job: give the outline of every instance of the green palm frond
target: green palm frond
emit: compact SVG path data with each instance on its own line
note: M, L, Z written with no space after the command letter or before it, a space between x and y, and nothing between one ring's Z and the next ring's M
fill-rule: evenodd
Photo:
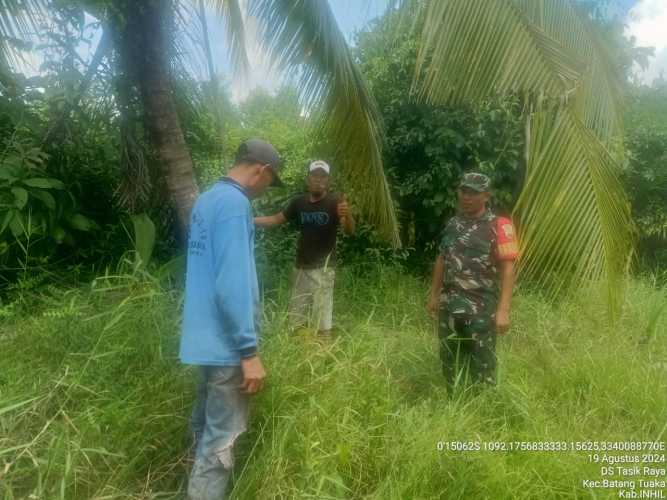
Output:
M227 39L227 43L231 54L232 65L238 74L244 75L248 73L249 69L249 64L246 49L246 43L245 24L241 8L238 0L207 0L210 5L215 8L225 23L225 31Z
M630 214L618 176L618 168L612 157L590 130L566 106L556 110L546 109L532 114L530 119L529 149L525 185L514 209L522 228L521 270L553 294L564 286L602 279L607 280L610 292L609 305L615 305L618 293L622 288L620 283L634 239Z
M615 304L620 296L618 284L632 251L633 233L628 203L618 178L619 168L609 151L622 132L621 85L610 56L591 24L566 0L489 0L482 2L463 0L442 0L427 3L415 84L423 97L431 102L453 104L478 103L498 95L519 95L524 99L527 116L527 169L524 187L515 209L522 234L521 272L543 284L552 292L590 280L604 278L610 292L610 304Z
M44 0L0 0L0 64L16 63L20 58L20 53L16 50L16 45L23 42L36 32L40 17L44 14L45 8L45 4Z
M167 20L169 24L166 33L167 52L170 56L171 71L175 75L186 73L193 76L206 74L206 61L203 49L203 33L201 23L199 22L196 2L192 0L182 0L173 3L173 9Z
M469 2L454 0L445 0L429 3L421 40L421 46L417 63L417 74L423 74L422 94L429 102L478 103L494 95L516 92L528 96L564 98L574 93L576 84L580 79L583 63L573 54L537 26L532 25L512 1Z
M568 0L513 0L530 22L577 56L584 64L585 69L578 90L576 107L578 115L587 127L595 131L598 138L607 144L622 135L623 93L621 75L617 72L610 49L603 43L596 26Z
M250 0L250 13L259 20L261 42L271 59L280 70L297 78L300 92L308 109L318 109L321 114L323 135L329 142L336 145L340 164L347 183L353 190L355 204L368 221L376 225L386 237L390 238L395 244L399 243L396 218L392 200L382 166L381 153L381 121L378 111L361 74L354 61L327 2L307 0Z

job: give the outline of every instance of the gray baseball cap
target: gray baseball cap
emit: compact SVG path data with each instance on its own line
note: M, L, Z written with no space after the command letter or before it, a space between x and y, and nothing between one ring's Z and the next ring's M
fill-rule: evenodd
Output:
M308 173L312 172L316 170L321 170L325 172L326 174L330 174L330 165L324 161L322 160L315 160L311 162L310 161L308 168Z
M467 187L474 190L478 192L488 192L490 189L491 182L489 177L483 174L476 172L471 172L464 174L458 187Z
M257 138L253 138L247 140L240 145L236 153L235 162L238 163L243 161L250 162L254 162L270 166L274 174L274 179L271 185L280 187L284 185L279 177L279 173L282 163L278 153L274 146L268 142Z

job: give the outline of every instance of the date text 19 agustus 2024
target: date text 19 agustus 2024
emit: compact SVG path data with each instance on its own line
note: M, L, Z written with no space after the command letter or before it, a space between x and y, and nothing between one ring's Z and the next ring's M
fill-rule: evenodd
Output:
M660 441L531 441L451 441L439 441L436 446L437 451L461 453L490 452L531 452L542 453L565 452L585 455L589 463L600 465L595 477L582 479L581 484L585 489L603 489L614 493L620 498L665 498L666 474L665 442Z

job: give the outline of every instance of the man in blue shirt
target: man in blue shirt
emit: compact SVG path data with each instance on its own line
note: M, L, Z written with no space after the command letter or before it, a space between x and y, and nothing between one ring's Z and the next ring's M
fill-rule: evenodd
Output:
M192 210L188 241L186 289L180 350L180 358L183 363L200 366L201 377L191 422L196 444L195 459L188 486L188 499L193 500L223 499L233 464L233 448L235 440L247 429L249 396L262 389L265 372L257 352L258 336L259 297L254 252L254 224L250 200L263 194L270 185L281 185L278 175L280 160L277 152L271 144L257 138L242 143L237 152L234 165L227 175L198 198Z

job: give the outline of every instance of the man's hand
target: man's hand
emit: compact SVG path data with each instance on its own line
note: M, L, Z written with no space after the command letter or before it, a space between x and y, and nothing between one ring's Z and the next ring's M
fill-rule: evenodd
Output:
M247 394L254 394L260 391L263 387L266 373L259 357L254 355L253 357L241 359L241 366L244 380L241 386L241 392Z
M495 318L496 325L496 329L497 333L502 335L506 333L510 327L510 318L509 311L505 309L498 309L496 313L496 320Z
M437 319L437 315L440 307L439 301L439 297L430 295L426 306L427 311L433 319Z
M254 217L254 223L259 227L268 228L285 223L287 220L283 212L277 212L279 213L269 216L260 216Z
M444 255L439 254L436 259L433 267L429 297L426 307L429 314L432 318L437 319L437 315L440 308L440 295L442 288L445 269Z
M349 214L349 206L345 195L343 194L340 199L337 205L337 213L340 220L345 219Z
M510 260L503 260L500 264L500 295L496 313L496 327L497 333L501 335L506 333L510 326L510 306L512 293L514 282L514 263Z

